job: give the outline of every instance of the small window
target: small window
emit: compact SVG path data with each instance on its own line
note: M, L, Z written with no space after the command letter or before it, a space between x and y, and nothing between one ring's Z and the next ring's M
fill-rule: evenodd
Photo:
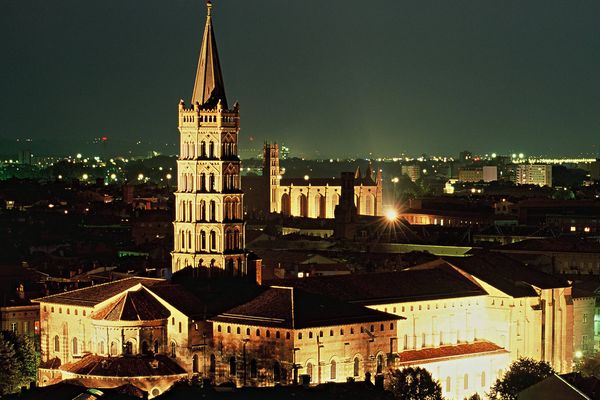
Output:
M246 331L246 335L248 335L249 337L250 333L250 328L247 328Z
M270 336L270 330L267 330L266 333L266 337L269 338Z
M229 326L227 326L227 333L231 333L231 327Z
M448 376L446 379L446 385L445 389L447 389L444 391L448 392L451 392L451 377Z
M394 324L392 323L390 323L390 330L394 330Z
M221 325L217 325L217 331L220 332L221 332L222 328L221 329Z
M340 329L340 336L343 336L344 334L344 330L342 329Z
M302 335L301 331L298 335L298 339L301 340L303 335Z
M280 337L280 331L276 331L276 339L279 339Z
M371 325L370 327L370 331L373 332L374 332L375 328L374 329L374 325Z
M179 322L178 327L179 334L180 333L182 333L182 322Z
M313 337L313 333L311 332L309 332L309 339L312 339Z
M75 316L76 315L78 315L78 311L76 308L74 311Z
M320 331L319 333L319 337L323 337L323 331Z
M286 332L286 339L288 339L289 340L291 336L290 337L290 332Z
M70 310L68 307L66 310L67 315L70 315Z
M384 331L384 324L381 324L380 327L380 331Z
M239 327L237 327L236 332L238 335L241 334L241 328Z
M259 337L260 337L260 329L257 329L256 332L256 336Z
M83 310L83 316L86 316L86 310Z
M464 389L467 390L469 386L469 383L468 378L469 378L468 374L464 374L464 379L463 377L464 385Z
M334 336L334 334L333 330L330 330L330 336Z

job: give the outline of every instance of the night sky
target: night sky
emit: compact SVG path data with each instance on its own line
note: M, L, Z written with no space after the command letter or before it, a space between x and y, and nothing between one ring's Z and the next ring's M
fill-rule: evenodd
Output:
M454 155L464 149L482 152L570 155L597 152L600 135L600 1L532 0L414 1L392 0L301 0L215 0L213 10L215 29L229 102L240 101L242 116L241 147L259 146L264 139L283 141L297 155L312 157L376 156L425 153ZM7 141L19 137L55 141L56 148L45 148L46 153L58 153L69 144L89 142L93 137L108 135L114 150L121 150L140 139L147 146L175 154L178 99L190 100L206 10L202 0L0 0L0 139Z

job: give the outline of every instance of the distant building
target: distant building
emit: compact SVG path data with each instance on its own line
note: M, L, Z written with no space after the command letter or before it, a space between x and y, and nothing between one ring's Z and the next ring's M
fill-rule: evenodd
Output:
M497 166L483 166L481 167L468 167L460 168L459 171L458 180L461 182L492 182L498 180Z
M411 181L416 182L421 176L421 167L418 165L402 165L401 169L401 173L408 176L411 180Z
M516 166L515 177L515 183L523 185L535 185L552 187L552 166L545 164L519 164Z
M269 212L274 213L279 213L287 216L317 218L334 218L334 211L340 200L341 192L341 182L335 179L327 178L313 178L309 176L302 178L284 178L279 167L279 144L270 144L265 144L263 174L263 179L269 181ZM363 176L359 168L355 171L354 182L354 202L360 215L378 216L383 215L382 171L374 172L370 165Z

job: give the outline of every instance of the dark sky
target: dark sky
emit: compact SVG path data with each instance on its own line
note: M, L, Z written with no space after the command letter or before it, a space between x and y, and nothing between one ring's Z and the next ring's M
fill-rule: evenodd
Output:
M596 0L474 0L470 1L426 0L317 0L214 0L214 23L229 101L239 100L242 113L242 147L250 146L248 138L277 140L290 146L293 153L310 157L373 155L440 153L454 155L463 149L484 152L571 155L595 152L600 139L600 2ZM141 139L157 147L178 141L176 125L178 99L190 100L205 14L202 0L0 0L0 140L26 136L38 140L55 138L57 145L83 142L105 133L115 143Z

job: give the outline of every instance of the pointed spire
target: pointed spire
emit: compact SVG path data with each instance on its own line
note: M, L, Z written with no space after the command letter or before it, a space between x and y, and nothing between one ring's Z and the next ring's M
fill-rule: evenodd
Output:
M197 102L201 108L216 108L220 100L223 108L228 109L223 79L218 54L217 47L212 25L211 11L212 5L211 1L207 0L207 18L200 53L194 88L192 99L192 105Z
M355 180L360 180L362 178L361 173L360 166L357 166L356 170L355 171Z

